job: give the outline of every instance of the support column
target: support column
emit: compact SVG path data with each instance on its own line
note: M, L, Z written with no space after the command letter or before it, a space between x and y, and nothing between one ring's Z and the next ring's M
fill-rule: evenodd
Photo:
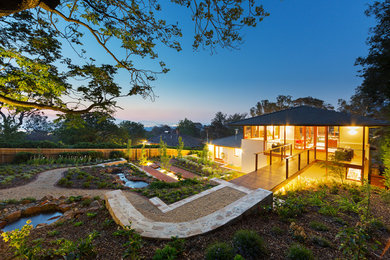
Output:
M364 177L365 160L365 138L366 140L365 135L366 135L365 132L366 128L367 127L363 126L363 133L362 150L362 164L361 177L361 181L363 181Z
M285 124L284 129L284 145L286 145L286 127L287 127Z
M326 158L326 162L328 162L328 139L329 127L327 126L325 126L325 146Z

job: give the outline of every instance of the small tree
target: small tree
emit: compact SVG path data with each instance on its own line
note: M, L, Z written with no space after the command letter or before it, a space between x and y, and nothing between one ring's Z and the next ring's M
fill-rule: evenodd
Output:
M146 144L143 144L141 150L141 156L139 162L140 164L144 166L148 163L148 159L146 154L145 145Z
M183 157L182 155L182 151L184 147L184 142L183 144L182 138L180 135L178 139L177 154L178 152L177 158L179 158L179 159Z
M381 146L381 156L383 164L385 168L384 177L385 175L385 180L384 184L386 188L390 189L390 137L386 137Z
M201 153L201 161L204 163L202 164L207 164L209 163L210 153L208 149L208 145L206 143L206 146L205 144Z
M344 180L346 175L346 169L344 165L334 156L332 156L330 162L331 163L325 162L322 165L323 168L325 168L329 169L330 172L332 176L333 176L340 179L341 183L344 184Z
M130 139L128 139L127 146L127 150L128 160L130 161L132 158L132 152L131 148L132 144L132 140Z
M170 170L170 158L167 154L167 144L163 141L161 137L160 136L159 150L160 154L161 168L168 171Z

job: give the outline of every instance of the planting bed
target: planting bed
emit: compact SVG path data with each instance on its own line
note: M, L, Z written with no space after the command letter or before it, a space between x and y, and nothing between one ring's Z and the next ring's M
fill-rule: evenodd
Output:
M353 256L343 254L340 248L341 240L337 235L345 226L354 229L357 223L361 223L359 214L350 212L344 203L340 203L340 198L345 197L360 201L364 196L358 187L342 186L334 187L330 186L312 187L302 191L292 192L282 197L288 203L273 210L267 210L261 215L251 215L245 216L239 221L233 224L221 227L213 232L191 238L185 239L184 243L153 239L141 240L131 231L122 231L112 220L107 210L103 208L92 208L81 201L75 202L75 206L80 212L72 216L67 220L32 230L27 245L42 243L42 248L51 252L72 242L76 244L72 251L78 254L82 254L83 259L121 259L123 255L127 255L132 252L141 259L152 259L157 249L161 249L168 245L180 249L176 256L169 259L205 259L206 249L216 242L224 242L228 248L241 242L240 253L247 259L252 259L244 256L250 252L260 252L247 250L253 243L245 244L245 239L237 240L232 240L237 231L244 229L254 231L240 233L253 236L253 232L262 237L265 246L259 251L265 255L260 259L285 259L292 247L301 258L294 259L311 259L302 257L302 251L296 249L298 244L300 248L304 247L313 255L314 259L353 259ZM388 228L390 217L389 195L375 190L371 196L372 215L379 220L371 224L369 232L368 244L373 245L377 239L381 244L374 248L369 247L365 258L372 259L379 259L375 256L381 254L390 235ZM14 259L13 250L0 237L0 254L2 259ZM69 251L73 248L68 248L62 253L69 256ZM390 255L388 251L382 259L389 259ZM91 241L86 241L87 236L91 234ZM6 208L15 206L6 204ZM168 259L165 254L165 258L158 259ZM62 258L52 256L51 258Z
M98 166L81 168L70 169L64 173L64 176L58 181L57 185L61 187L71 188L90 189L131 189L123 185L125 184L117 174L122 174L127 180L132 181L140 181L150 183L155 180L144 173L140 171L132 165L128 164L122 164L124 165L119 165L107 167L102 167Z

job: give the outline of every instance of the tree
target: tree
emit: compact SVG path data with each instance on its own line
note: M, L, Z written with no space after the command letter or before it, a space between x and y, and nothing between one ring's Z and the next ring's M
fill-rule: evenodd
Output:
M170 158L168 154L167 153L167 144L163 141L161 137L160 136L159 150L161 166L161 168L167 171L171 170L170 169L171 164L170 163Z
M184 142L183 144L182 138L180 135L178 138L177 153L178 153L177 158L181 159L183 157L182 155L182 151L184 147Z
M3 107L3 103L0 103L0 114L1 118L0 129L0 139L7 142L13 141L20 140L24 133L20 132L20 128L23 126L24 120L37 113L37 110L28 110L21 108L11 108Z
M130 121L122 121L119 125L120 130L122 130L124 134L123 138L126 140L130 138L131 139L133 144L135 144L139 143L144 139L146 135L146 131L143 124Z
M160 125L158 126L154 126L151 131L151 136L159 136L165 132L171 132L172 130L172 128L170 126L166 125Z
M389 117L390 95L390 21L390 0L385 0L383 1L375 1L365 12L367 16L372 16L377 20L377 25L370 29L370 35L368 38L367 42L369 46L369 51L367 57L359 57L356 61L356 65L361 66L360 75L363 79L362 83L356 90L357 94L361 93L372 109L378 111L386 109Z
M197 128L194 122L186 118L184 120L180 120L177 127L177 130L179 130L179 133L195 137L199 137L200 135L200 129Z
M54 125L52 122L48 121L48 117L43 114L45 113L38 111L34 113L28 117L23 127L26 131L27 135L27 139L34 140L48 140L53 139L53 135L50 135L54 129Z
M163 5L159 1L93 0L13 0L0 2L0 62L1 68L0 83L0 100L8 105L42 109L50 109L65 113L79 114L96 111L112 112L116 108L116 98L123 96L140 95L154 97L151 84L158 74L169 72L162 60L158 62L160 70L151 70L136 63L137 57L158 59L157 47L162 45L180 51L182 46L178 40L183 34L176 24L167 24L161 12ZM177 0L171 2L191 11L195 29L193 49L209 47L212 51L218 46L235 49L242 41L241 31L246 27L254 27L268 15L261 6L252 0L236 1L207 1ZM112 64L98 64L83 47L86 37L94 40L112 59ZM67 41L80 57L78 62L85 62L81 66L68 58L63 57L61 44ZM128 91L123 92L114 79L117 70L126 70L129 74ZM72 86L68 77L90 77L86 85ZM76 101L68 102L71 93ZM114 47L118 41L121 48Z
M268 100L262 100L256 103L255 107L250 108L250 113L252 117L279 111L285 109L304 105L307 106L315 107L323 109L333 110L335 108L330 104L324 101L316 98L310 97L312 96L298 98L293 101L292 96L279 95L276 99L276 102L272 102Z

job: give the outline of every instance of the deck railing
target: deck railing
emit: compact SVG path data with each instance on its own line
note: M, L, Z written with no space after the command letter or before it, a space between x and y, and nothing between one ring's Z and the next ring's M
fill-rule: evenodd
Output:
M255 153L255 169L257 172L258 168L258 155L260 154L269 155L270 161L270 165L272 165L273 159L275 157L280 157L280 161L281 161L287 157L288 157L287 153L291 154L288 156L291 156L293 151L292 144L286 144L284 145L278 146L268 150L261 152Z
M298 153L285 158L286 162L286 179L287 179L292 175L302 170L308 166L311 163L316 160L316 154L317 150L315 146L310 148L309 148L302 151ZM296 166L291 163L290 162L295 159L297 159L297 164Z

